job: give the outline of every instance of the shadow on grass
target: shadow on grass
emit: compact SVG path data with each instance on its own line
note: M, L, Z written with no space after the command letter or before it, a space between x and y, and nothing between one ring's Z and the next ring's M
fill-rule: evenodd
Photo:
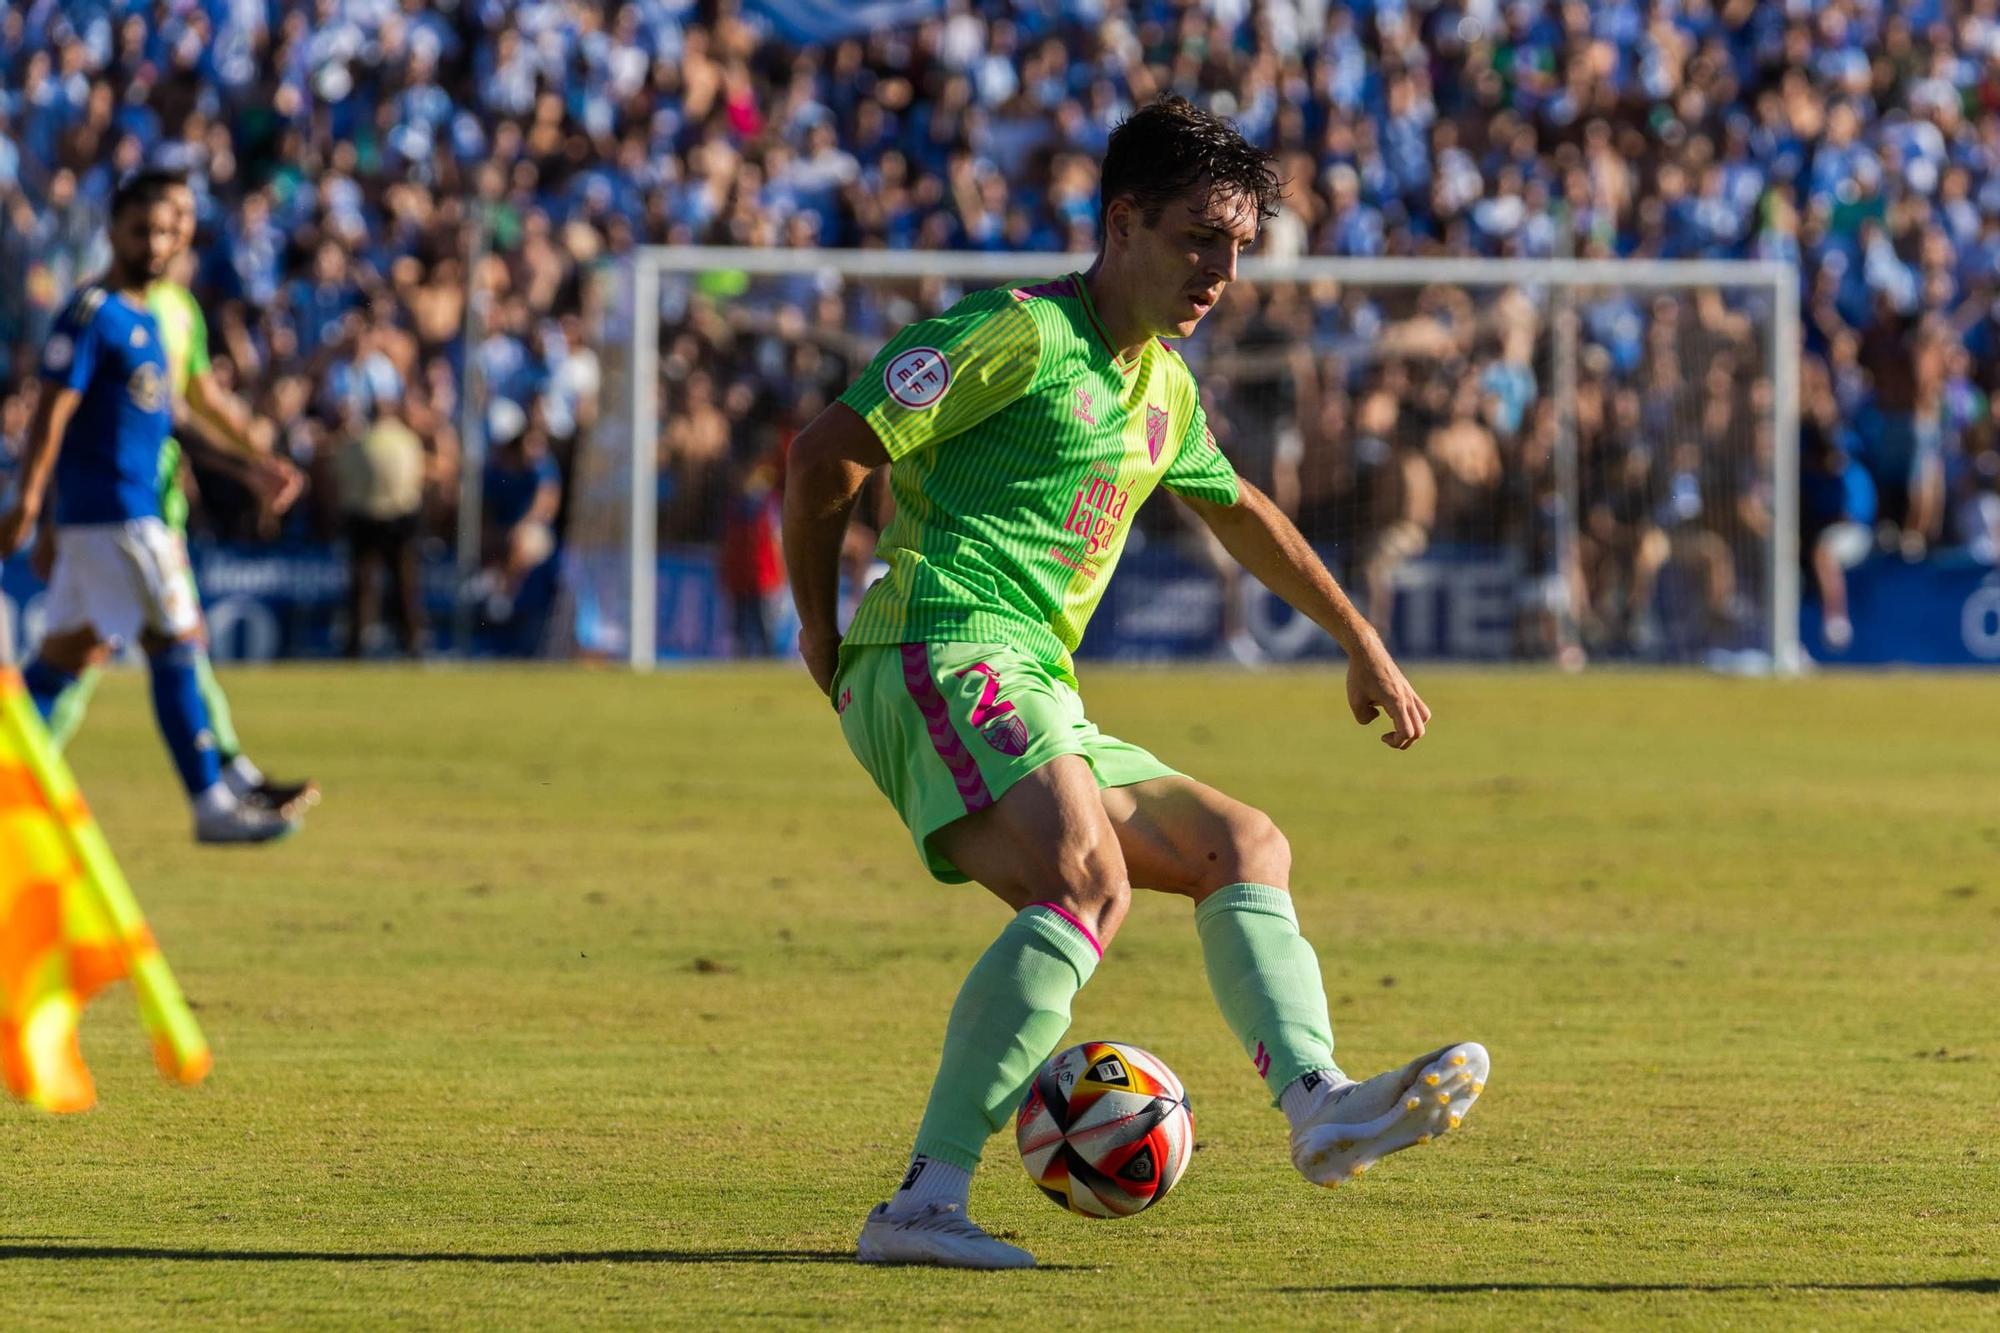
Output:
M1361 1283L1282 1287L1275 1290L1282 1294L1482 1294L1498 1292L1545 1293L1705 1293L1768 1292L1957 1292L1971 1294L2000 1294L2000 1277L1899 1282L1740 1282L1718 1283L1688 1282L1529 1282L1513 1281L1445 1283Z
M719 1265L855 1264L854 1251L760 1249L716 1250L618 1249L495 1253L436 1251L360 1251L225 1249L95 1245L0 1243L0 1262L26 1260L98 1260L261 1263L290 1262L365 1264L437 1263L444 1264L527 1265L601 1264ZM1042 1271L1087 1271L1087 1266L1049 1264L1040 1266Z

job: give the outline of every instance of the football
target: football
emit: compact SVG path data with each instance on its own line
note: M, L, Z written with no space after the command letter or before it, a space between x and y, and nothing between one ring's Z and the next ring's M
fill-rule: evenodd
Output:
M1194 1148L1194 1128L1187 1095L1178 1077L1160 1059L1135 1045L1110 1041L1091 1041L1072 1046L1054 1055L1038 1072L1017 1114L1017 1141L1024 1167L1038 1188L1055 1203L1081 1216L1101 1218L1131 1216L1164 1199L1183 1173Z

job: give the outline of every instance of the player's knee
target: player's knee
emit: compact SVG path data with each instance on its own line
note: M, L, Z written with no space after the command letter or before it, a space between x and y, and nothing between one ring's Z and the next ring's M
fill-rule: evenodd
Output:
M101 664L109 656L109 645L100 640L93 629L84 627L46 635L37 647L37 656L51 667L71 675L77 675L89 667Z
M1211 850L1212 859L1203 870L1204 888L1210 891L1235 883L1255 883L1289 890L1291 851L1287 838L1270 817L1259 810L1246 809L1228 820L1223 829L1222 847Z
M1050 900L1063 903L1087 924L1102 944L1114 933L1129 907L1131 892L1127 869L1115 837L1107 830L1079 833L1067 839L1057 848L1044 873Z

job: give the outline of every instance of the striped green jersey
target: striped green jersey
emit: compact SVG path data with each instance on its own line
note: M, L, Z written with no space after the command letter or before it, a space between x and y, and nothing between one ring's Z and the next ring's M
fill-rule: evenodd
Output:
M184 401L191 378L209 372L210 362L205 317L189 288L164 279L149 286L146 304L158 323L176 404ZM186 532L189 505L180 483L181 445L170 436L161 449L158 479L163 517L175 531Z
M1072 655L1113 571L1138 508L1158 484L1190 497L1234 504L1238 495L1237 474L1214 444L1192 375L1180 356L1153 338L1130 364L1119 365L1078 274L1033 286L972 293L943 314L902 329L840 399L870 423L889 456L896 511L877 548L890 571L867 590L844 643L977 642L1014 646L1069 674Z

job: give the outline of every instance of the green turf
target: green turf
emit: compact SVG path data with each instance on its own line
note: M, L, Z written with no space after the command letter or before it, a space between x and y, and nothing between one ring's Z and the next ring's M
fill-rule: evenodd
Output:
M845 1261L860 1219L899 1174L956 982L1004 919L979 889L933 886L801 676L779 669L656 675L291 670L227 675L242 731L270 769L319 777L328 795L303 836L275 849L197 851L134 675L108 678L74 753L76 769L216 1047L216 1074L196 1091L159 1085L122 986L97 1001L85 1029L103 1105L70 1120L0 1107L0 1325L74 1328L151 1324L506 1326L717 1324L1269 1326L1995 1326L2000 1304L2000 688L1988 678L1859 677L1770 684L1685 676L1420 673L1436 730L1414 753L1392 754L1346 721L1337 676L1089 672L1089 699L1101 724L1274 814L1293 840L1301 917L1321 951L1344 1065L1364 1074L1452 1038L1483 1039L1496 1061L1491 1087L1463 1131L1330 1193L1303 1185L1285 1160L1283 1127L1208 999L1186 902L1146 895L1076 1008L1074 1035L1129 1038L1167 1058L1192 1091L1201 1150L1171 1199L1134 1221L1083 1222L1048 1205L999 1139L975 1186L975 1214L1053 1266L1027 1275L866 1269Z

